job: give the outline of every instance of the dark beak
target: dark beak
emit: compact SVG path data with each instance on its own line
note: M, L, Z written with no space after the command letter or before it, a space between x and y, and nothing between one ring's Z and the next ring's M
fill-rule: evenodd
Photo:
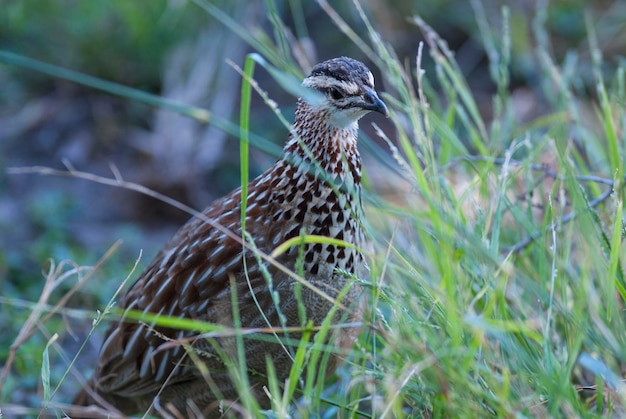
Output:
M366 88L365 92L363 95L363 100L360 104L361 108L366 110L378 112L386 117L389 117L388 109L382 100L381 100L373 89Z

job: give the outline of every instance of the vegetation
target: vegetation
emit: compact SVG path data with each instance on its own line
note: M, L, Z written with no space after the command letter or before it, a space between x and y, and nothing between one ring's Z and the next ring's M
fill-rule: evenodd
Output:
M105 10L127 23L121 26L139 32L137 45L123 42L118 51L125 57L141 52L136 60L155 66L168 60L168 49L192 39L194 30L218 24L249 47L240 116L213 114L199 103L182 103L158 90L158 71L145 81L136 74L126 79L115 65L99 66L103 58L87 43L65 57L30 60L27 43L0 43L0 80L11 80L6 94L23 101L48 89L54 77L123 98L112 99L131 115L122 120L148 129L150 107L177 112L202 127L206 123L231 136L240 136L239 127L250 125L249 143L241 141L241 179L249 178L266 161L254 149L274 154L286 136L285 122L291 119L281 92L291 92L312 61L312 43L322 57L348 54L377 68L377 84L391 112L390 121L362 122L366 134L360 144L366 165L368 232L373 241L369 278L358 278L368 290L368 310L363 335L336 377L316 382L291 381L287 386L269 379L275 417L567 417L624 416L626 399L623 379L626 362L623 197L626 133L624 61L626 6L618 2L561 2L538 2L532 11L486 2L422 1L411 10L366 8L358 2L339 10L321 0L314 4L266 1L261 14L268 16L261 26L214 2L195 0L193 4L157 3L144 16L126 2L113 2ZM27 210L37 225L29 255L6 248L0 256L2 292L0 399L2 414L62 414L77 384L75 375L88 375L76 354L98 344L81 344L85 335L101 336L107 320L114 316L115 292L135 276L136 247L104 246L100 254L85 247L66 227L88 207L84 201L68 201L48 186L33 197ZM59 191L86 179L90 188L110 183L128 194L146 194L193 214L192 210L151 191L143 182L123 182L116 168L106 177L88 167L19 168L5 156L0 162L9 172L1 181L12 191L18 179L34 173L70 177L54 183ZM5 12L2 39L16 41L21 30L38 37L37 29L28 28L27 9L15 4ZM324 350L303 341L293 373L324 363ZM187 21L194 23L163 43L154 41L163 21ZM156 164L155 150L134 143L128 161ZM329 36L316 40L311 16L323 16ZM41 266L48 257L43 288L24 265ZM263 90L249 107L246 93L253 77ZM254 416L262 416L253 400L247 399L242 377L242 405ZM85 13L68 20L86 31L94 15ZM111 229L108 243L141 232ZM13 114L19 106L6 95L0 102L7 110L0 117ZM113 152L103 133L94 152ZM20 167L41 164L38 155L31 159L17 158ZM228 166L211 169L238 181ZM48 28L59 22L41 18L40 27ZM211 17L210 24L198 17L199 10ZM33 133L16 127L12 136ZM275 125L267 125L268 114L276 114ZM460 41L458 29L470 35ZM12 233L9 222L0 226ZM67 71L74 66L84 73Z

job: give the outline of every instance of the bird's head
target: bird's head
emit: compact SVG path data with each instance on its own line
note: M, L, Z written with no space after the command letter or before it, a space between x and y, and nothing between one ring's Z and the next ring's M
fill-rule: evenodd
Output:
M321 97L308 104L327 112L329 122L338 128L347 128L356 124L359 119L370 111L378 112L387 117L388 111L386 106L376 93L374 86L374 79L372 73L362 62L346 57L341 57L328 60L318 64L313 69L309 76L304 79L303 86L322 94Z

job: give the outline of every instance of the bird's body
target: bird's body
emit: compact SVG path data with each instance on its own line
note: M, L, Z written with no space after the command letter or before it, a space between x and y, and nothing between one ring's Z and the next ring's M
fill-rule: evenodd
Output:
M195 217L185 224L156 257L121 300L119 306L124 309L204 321L230 327L235 326L238 317L243 328L269 328L298 327L310 322L319 326L335 306L333 322L358 320L360 289L349 276L358 276L365 265L360 249L366 244L360 220L362 212L360 193L361 164L356 145L359 118L371 110L386 114L387 110L375 93L371 73L358 61L342 57L318 64L302 84L324 94L324 100L315 104L299 99L294 124L282 158L248 185L245 215L245 231L254 243L243 250L241 224L242 207L241 188L213 203L203 213L203 217ZM231 337L208 340L191 331L171 329L127 321L112 323L108 331L90 385L74 400L78 404L103 404L99 397L124 413L145 412L151 408L182 412L202 412L208 416L217 415L217 400L236 400L237 394L222 358L224 354L237 358L236 339ZM266 358L273 360L279 380L284 380L289 374L294 346L257 339L246 339L244 343L246 363L255 396L266 406L267 398L260 389L266 382ZM304 234L328 237L346 242L352 246L319 243L297 244L278 257L275 265L258 254L268 254L284 241ZM211 387L180 342L191 344L210 373ZM334 344L344 347L351 347L354 330L346 328L338 331ZM300 285L289 271L300 273L310 286ZM233 291L236 295L237 317L233 315ZM300 334L287 334L290 339L298 339ZM335 302L340 293L345 297Z

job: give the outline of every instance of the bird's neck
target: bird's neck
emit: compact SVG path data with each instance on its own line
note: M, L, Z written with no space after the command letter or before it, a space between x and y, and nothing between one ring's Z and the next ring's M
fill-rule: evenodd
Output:
M300 100L295 113L295 120L290 133L290 139L284 149L286 161L301 170L305 170L314 175L320 169L335 180L340 180L359 185L361 178L361 161L357 146L358 123L356 121L347 127L338 127L332 124L327 111L323 109L317 109Z

